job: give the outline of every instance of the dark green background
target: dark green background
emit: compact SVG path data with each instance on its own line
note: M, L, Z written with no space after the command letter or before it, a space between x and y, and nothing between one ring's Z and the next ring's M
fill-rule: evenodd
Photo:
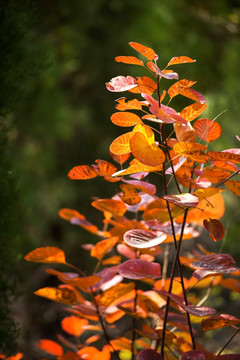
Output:
M228 0L191 1L183 0L150 0L146 1L132 0L50 1L2 0L0 4L0 103L1 125L0 132L1 170L0 183L1 187L0 258L0 333L1 351L14 352L17 329L14 321L21 324L20 348L34 356L33 343L40 337L55 333L54 323L56 319L55 306L46 302L42 306L32 292L47 282L42 268L25 262L22 257L29 251L39 246L54 245L61 247L72 262L86 268L80 248L81 243L94 242L96 238L66 223L58 217L58 210L63 207L76 209L86 215L89 220L99 223L98 213L90 207L91 196L106 197L115 193L116 185L96 179L86 182L70 181L67 177L68 171L75 165L94 163L96 158L111 160L108 151L111 141L123 132L108 120L115 109L114 100L123 94L109 93L104 84L117 75L142 75L140 68L114 62L114 57L120 55L135 55L135 51L128 46L128 42L133 41L152 47L159 55L159 66L163 67L174 56L186 55L197 60L196 64L182 65L176 68L181 78L186 78L197 81L195 88L207 98L208 107L203 116L213 118L223 111L227 110L218 120L223 128L223 136L212 146L218 150L240 146L234 135L239 134L240 54L240 1ZM240 253L237 241L239 230L239 199L231 195L226 198L227 211L223 221L228 233L222 251L231 253L237 259ZM13 302L17 294L19 299L13 308L8 305Z

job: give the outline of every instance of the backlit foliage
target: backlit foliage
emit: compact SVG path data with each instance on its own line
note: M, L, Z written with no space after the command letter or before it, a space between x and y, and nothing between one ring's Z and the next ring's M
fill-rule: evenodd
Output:
M222 241L225 235L224 227L220 220L226 210L221 192L229 190L239 197L239 182L233 177L239 173L240 149L231 149L220 151L208 151L208 144L221 137L221 126L216 121L204 118L197 119L206 108L206 98L193 88L196 82L185 79L180 80L175 68L180 64L192 63L196 61L186 56L173 57L162 70L158 66L158 56L154 50L132 41L129 45L137 52L136 56L118 56L115 61L145 67L147 76L134 78L130 76L117 76L105 84L108 90L114 92L130 92L130 98L122 97L116 100L116 111L110 118L115 125L129 129L110 143L110 153L117 166L105 160L96 160L96 164L76 166L68 172L69 178L75 180L93 179L99 176L109 182L116 182L116 192L111 199L95 199L91 205L100 212L104 227L99 228L87 220L78 210L62 209L59 213L61 218L96 235L100 239L95 245L85 246L96 265L92 273L88 274L67 262L63 251L55 247L39 248L26 255L25 260L49 264L57 263L69 268L64 272L49 269L45 270L59 279L61 283L58 287L48 287L37 290L35 294L64 304L69 314L61 323L63 332L55 341L48 339L40 339L37 346L45 355L58 360L89 359L93 360L128 359L148 360L175 359L239 359L240 354L222 355L225 346L231 354L231 340L220 343L216 354L210 352L207 342L204 348L198 341L203 333L229 326L238 334L240 320L230 314L218 314L216 309L206 305L212 288L218 285L240 293L239 271L231 255L210 252L202 247L186 255L180 254L182 243L198 237L205 230L210 241ZM170 106L172 99L179 95L184 96L190 105L177 111ZM156 173L163 180L156 184L149 183L148 173ZM175 250L173 263L168 264L169 243ZM191 269L191 276L184 277L184 267ZM129 325L122 332L120 324L122 319ZM202 298L205 288L211 289L207 296ZM168 90L163 88L169 82Z

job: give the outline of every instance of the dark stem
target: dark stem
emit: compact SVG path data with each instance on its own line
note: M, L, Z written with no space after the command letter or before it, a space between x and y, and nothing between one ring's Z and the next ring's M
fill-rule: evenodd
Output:
M233 177L240 172L240 169L239 169L236 171L228 177L216 185L215 186L215 187L219 187L220 186Z
M97 314L98 314L99 319L104 335L105 339L107 344L110 345L117 360L120 360L119 356L117 352L111 343L110 339L105 326L100 310L97 302L95 298L93 289L91 287L91 290L93 301L95 305Z
M136 336L135 328L136 324L136 319L137 318L133 317L132 322L132 331L131 348L132 355L131 359L134 360L134 343ZM135 281L135 292L134 305L133 309L134 313L136 312L137 302L137 284Z
M240 330L240 328L238 328L232 336L227 342L224 346L219 352L216 357L217 358L229 344L237 334Z

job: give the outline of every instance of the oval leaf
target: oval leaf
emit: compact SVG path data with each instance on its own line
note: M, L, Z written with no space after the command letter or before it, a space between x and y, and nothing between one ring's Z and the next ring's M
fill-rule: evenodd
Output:
M240 182L236 180L228 180L230 181L226 181L224 184L227 188L228 189L233 193L238 196L240 196Z
M129 42L129 45L138 52L142 55L146 57L147 59L151 61L152 60L155 58L155 52L154 50L139 43L135 42Z
M117 56L119 57L115 57L115 61L118 62L129 64L139 65L144 66L144 63L139 59L133 56Z
M119 266L118 271L123 277L136 280L138 279L142 279L147 277L152 278L156 278L160 277L160 264L158 263L153 263L145 260L137 259L131 259L126 261Z
M70 179L77 180L83 180L95 178L98 174L96 170L91 166L85 165L79 165L81 166L76 166L69 171L68 176Z
M213 141L217 139L221 136L222 132L222 129L219 123L216 122L207 118L203 119L200 119L196 120L193 126L193 127L195 130L198 137L203 140L209 143L209 142Z
M109 149L112 154L117 155L123 155L131 153L131 151L129 143L130 137L132 136L132 132L129 132L122 135L121 135L114 140L110 146L110 148Z
M54 356L59 356L63 355L63 350L62 346L57 343L54 341L46 339L41 339L37 344L36 346L40 349Z
M130 246L137 248L149 248L160 244L167 238L166 234L162 232L158 232L156 233L151 231L139 229L134 229L127 231L124 235L124 241Z
M201 331L205 331L217 329L234 325L240 323L240 319L237 318L233 316L226 314L220 314L222 315L215 316L207 319L203 319L201 322Z
M167 65L168 68L171 65L180 64L187 63L191 63L197 61L190 58L191 57L184 56L180 56L178 57L173 57L169 62Z
M52 300L60 303L72 305L76 304L77 300L76 295L73 290L70 289L66 287L62 288L46 287L44 288L42 288L34 292L35 295L41 296L50 300Z
M137 360L162 360L162 358L161 356L156 350L152 349L144 349L142 350L141 350L137 356Z
M130 112L116 112L118 113L115 113L111 116L111 120L114 124L122 127L126 127L133 126L137 124L142 124L142 119L135 114Z
M127 211L127 207L122 201L111 199L100 199L91 203L91 205L101 211L105 212L105 211L109 212L114 216L123 216L126 211Z
M138 85L136 79L130 76L125 77L123 76L117 76L119 77L112 78L109 83L106 83L106 86L109 91L114 92L121 92L129 90L137 86Z
M61 326L64 331L73 336L79 336L85 331L84 326L88 325L88 320L79 318L79 317L72 315L73 316L65 317L61 322Z
M202 114L202 113L207 107L206 103L203 104L199 103L195 103L186 107L181 111L180 116L181 116L188 121L191 121L195 119Z
M197 206L199 202L199 198L195 195L188 193L183 193L185 194L173 195L167 195L163 196L164 199L178 206L189 207L193 207Z
M56 247L42 247L34 250L30 252L24 257L26 261L45 263L61 263L65 264L65 256L64 252L60 249Z

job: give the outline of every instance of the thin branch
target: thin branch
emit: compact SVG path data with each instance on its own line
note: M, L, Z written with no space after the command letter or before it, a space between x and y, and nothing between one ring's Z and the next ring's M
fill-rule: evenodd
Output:
M216 185L215 186L216 188L220 186L233 177L240 172L240 169L239 169L236 171L228 177L222 181L220 182Z
M217 358L229 344L238 333L240 330L240 328L238 328L232 336L227 342L224 346L219 352L216 357Z

